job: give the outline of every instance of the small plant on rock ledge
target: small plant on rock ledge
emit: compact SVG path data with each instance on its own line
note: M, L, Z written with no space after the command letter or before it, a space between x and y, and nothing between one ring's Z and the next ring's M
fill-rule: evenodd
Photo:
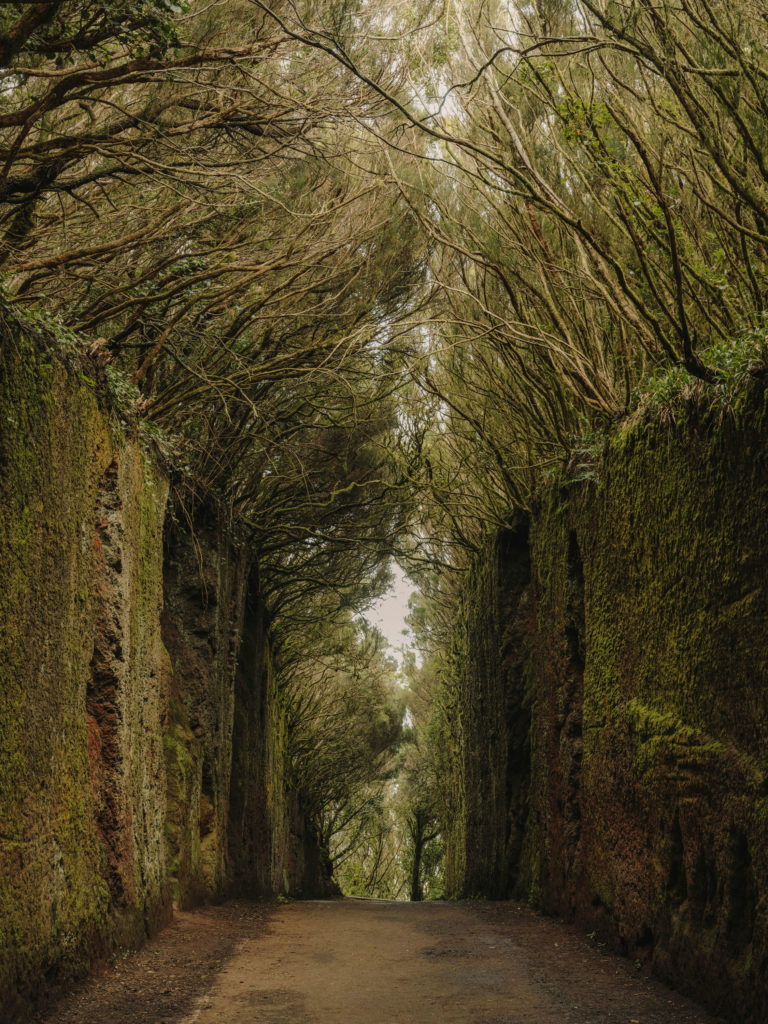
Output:
M674 409L682 403L702 401L710 410L719 409L722 416L734 413L741 398L752 384L765 378L768 371L768 314L762 313L759 327L745 331L735 338L723 340L701 351L702 360L708 365L715 367L715 380L706 383L691 375L683 366L659 367L634 390L631 402L631 411L644 410L657 413L663 419L674 422Z

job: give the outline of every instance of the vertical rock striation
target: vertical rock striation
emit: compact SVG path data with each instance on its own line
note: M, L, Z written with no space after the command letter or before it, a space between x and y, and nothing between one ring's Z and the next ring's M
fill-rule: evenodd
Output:
M176 902L182 907L235 894L263 898L281 894L321 894L325 888L313 837L301 812L299 794L290 789L286 713L276 679L269 639L267 612L260 592L257 567L244 547L234 544L223 524L212 513L206 513L187 531L169 523L165 546L165 605L162 618L163 636L168 655L169 710L164 739L168 772L167 834L171 876Z
M474 867L452 876L455 894L521 895L600 934L739 1024L755 1024L768 1018L768 572L766 420L763 394L757 388L729 420L691 406L671 428L647 418L616 433L606 445L597 480L551 486L530 526L530 550L488 548L471 577L460 628L466 637L455 678L459 740L455 792L479 788L483 817L461 817L450 840L449 863L472 849ZM488 777L477 771L465 749L472 736L497 736L503 707L508 729L526 713L531 715L530 758L522 741L517 759L498 748L487 751ZM494 837L511 817L523 835L500 886ZM532 629L520 633L516 576L524 576L530 558ZM517 635L525 684L502 682L510 635ZM528 795L525 808L508 796L505 810L494 807L499 789L512 793L510 775ZM512 602L506 620L496 625L496 609ZM499 656L488 664L495 643Z
M172 856L171 869L178 905L187 907L206 900L223 898L228 889L228 810L232 780L235 679L242 638L248 568L247 553L232 546L214 515L185 531L170 523L166 536L165 579L166 601L162 619L163 637L169 657L170 712L165 738L169 775L168 808L169 848Z
M498 534L479 555L462 596L454 648L455 688L448 718L449 763L454 767L450 786L451 832L447 844L446 879L449 890L464 895L503 898L513 884L524 832L528 774L530 711L525 700L527 641L533 627L527 521Z
M127 424L112 409L97 369L82 357L67 354L51 339L8 322L0 327L0 1024L13 1024L26 1018L35 1003L83 973L95 959L120 946L135 946L170 918L173 899L184 906L233 894L271 896L281 892L322 891L321 860L288 780L286 719L273 672L266 617L252 556L234 543L214 514L185 532L167 514L168 481Z
M165 773L161 739L164 699L159 685L162 657L158 612L162 601L161 536L168 485L150 461L99 405L94 369L85 362L64 361L40 339L9 328L3 332L3 357L0 366L0 891L0 1020L16 1020L43 989L68 982L111 942L135 942L169 917L170 907L163 841Z

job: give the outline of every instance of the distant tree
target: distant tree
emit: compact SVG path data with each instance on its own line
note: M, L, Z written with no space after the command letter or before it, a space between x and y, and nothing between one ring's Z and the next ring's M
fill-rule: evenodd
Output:
M405 861L408 873L410 899L415 901L443 896L443 859L446 833L450 823L448 788L449 755L443 717L445 712L443 683L446 670L446 638L442 632L440 604L419 594L412 596L408 621L414 647L419 650L419 659L410 651L403 666L407 685L409 743L404 745L400 768L397 804L401 827L405 834Z
M395 663L386 654L382 636L372 627L348 616L333 626L317 624L310 643L288 663L282 651L278 651L281 668L280 680L287 697L290 751L294 784L303 797L304 805L332 870L365 847L366 857L381 827L385 783L392 776L393 756L402 735L403 702L395 684ZM365 868L373 886L384 871L383 848L378 862ZM292 636L294 646L301 641Z
M396 771L394 777L375 784L375 803L370 814L360 818L359 823L354 829L346 829L337 834L334 843L334 876L345 895L400 899L407 890L408 878L405 870L402 838L393 804L393 793L397 784Z

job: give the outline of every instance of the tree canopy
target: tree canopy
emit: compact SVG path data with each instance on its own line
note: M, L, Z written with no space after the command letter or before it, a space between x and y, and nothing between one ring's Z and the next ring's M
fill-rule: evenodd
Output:
M458 581L485 533L531 503L544 477L590 458L605 428L675 389L726 406L735 387L765 378L768 270L768 61L765 0L435 0L390 4L372 0L228 0L216 4L154 0L5 3L0 14L0 298L11 314L43 319L99 361L118 410L164 453L183 509L211 500L226 510L258 562L284 685L292 703L295 771L315 783L315 823L340 862L362 835L386 832L385 796L398 743L405 807L408 775L439 777L427 714L406 746L392 666L354 616L386 585L388 561L396 554L425 595L415 615L424 644L439 636L444 658ZM432 693L442 670L438 653L416 677ZM373 839L367 876L385 871ZM427 802L427 819L439 819L439 785Z

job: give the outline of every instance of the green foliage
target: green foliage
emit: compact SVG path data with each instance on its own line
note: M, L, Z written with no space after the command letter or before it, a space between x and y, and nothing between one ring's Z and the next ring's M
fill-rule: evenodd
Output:
M189 12L191 5L188 0L128 0L128 2L108 3L103 6L104 31L117 41L128 46L132 54L138 58L148 56L163 57L169 49L180 46L177 22L179 15ZM107 54L101 60L106 61Z
M7 302L5 299L0 299L0 310L10 325L17 324L22 328L32 332L33 336L43 337L47 343L53 342L63 355L83 350L82 340L63 320L60 316L54 315L39 307Z
M106 366L106 378L110 394L118 410L125 416L131 419L135 417L138 403L140 399L140 392L129 374L113 366Z
M639 383L633 394L633 408L643 408L658 414L696 395L712 408L731 410L744 398L750 384L764 374L768 355L768 331L763 326L742 333L734 339L725 339L701 351L701 357L714 371L715 377L705 390L683 366L659 367L650 376Z
M764 2L714 5L698 17L683 6L667 21L640 4L620 23L613 3L509 5L459 5L436 12L428 2L387 8L362 0L280 7L290 32L238 0L226 9L156 0L68 3L4 6L0 49L8 86L0 97L0 247L5 318L17 318L72 358L92 348L117 411L175 470L186 509L210 501L226 512L258 563L284 698L291 718L293 770L323 839L352 888L396 892L415 863L428 892L441 891L441 845L466 807L451 768L460 752L450 674L467 653L454 634L460 580L491 532L508 522L511 507L528 507L548 475L570 484L596 480L611 423L674 417L688 401L724 414L740 406L766 366L766 172ZM355 623L355 614L382 589L395 550L424 591L412 620L425 652L403 699L379 641ZM80 368L83 394L99 389L99 374ZM401 736L404 698L414 719L407 745ZM570 40L588 37L588 55Z
M288 702L289 748L295 787L302 793L303 803L332 866L354 860L357 866L347 880L355 885L367 872L378 880L386 871L384 849L386 834L385 790L392 775L394 755L402 735L403 702L396 685L396 664L386 655L382 636L363 620L354 620L348 611L333 618L316 621L310 635L291 637L292 647L278 647L279 678ZM373 846L378 853L375 865L367 865Z

